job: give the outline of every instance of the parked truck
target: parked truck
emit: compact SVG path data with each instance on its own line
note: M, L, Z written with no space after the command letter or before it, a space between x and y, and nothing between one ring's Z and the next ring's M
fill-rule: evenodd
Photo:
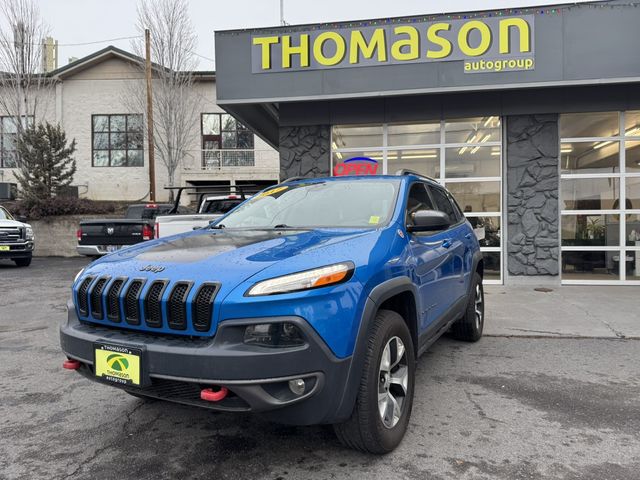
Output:
M0 259L10 259L19 267L25 267L31 264L35 241L35 237L32 227L21 218L19 219L15 217L5 208L0 205Z

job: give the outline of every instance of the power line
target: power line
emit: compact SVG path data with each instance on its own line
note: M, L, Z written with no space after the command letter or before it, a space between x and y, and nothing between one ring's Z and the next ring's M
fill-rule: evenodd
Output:
M127 37L121 37L101 40L88 42L72 43L59 43L56 45L65 47L68 46L82 46L98 44L104 43L124 40L139 39L144 38L141 36L131 36ZM35 43L3 41L0 41L0 43L11 44L16 46L23 45L42 45L42 42Z

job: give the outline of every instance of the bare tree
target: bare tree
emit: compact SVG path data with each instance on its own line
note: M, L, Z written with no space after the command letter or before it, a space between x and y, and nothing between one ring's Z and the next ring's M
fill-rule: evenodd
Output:
M49 32L48 28L41 17L38 8L33 0L1 0L0 5L0 12L3 18L2 26L0 30L0 111L4 115L24 119L31 116L37 121L42 120L45 107L40 106L48 88L51 84L51 78L42 72L43 41ZM20 135L26 125L24 121L16 122L17 131Z
M156 156L166 168L169 186L174 186L176 171L188 154L189 146L198 133L197 124L198 99L193 90L194 77L193 71L197 65L197 61L193 53L197 46L197 36L189 16L187 0L141 0L138 6L137 30L143 35L145 29L151 29L151 59L153 63L153 100L154 140ZM134 105L141 111L146 111L145 85L143 81L133 82L125 94L128 105ZM145 46L144 40L136 39L132 44L135 54L144 59ZM143 62L139 67L144 68Z

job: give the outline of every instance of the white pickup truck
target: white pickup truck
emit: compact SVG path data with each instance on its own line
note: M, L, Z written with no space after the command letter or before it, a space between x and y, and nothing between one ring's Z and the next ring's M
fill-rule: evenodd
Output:
M251 197L245 193L245 188L252 187L248 185L241 187L213 187L204 192L189 192L193 195L196 194L200 196L199 207L196 214L178 215L172 214L156 217L155 230L155 238L161 238L198 229L205 227L231 210L246 200ZM179 204L182 191L193 189L197 187L180 187L174 189L178 191L175 202L176 208Z

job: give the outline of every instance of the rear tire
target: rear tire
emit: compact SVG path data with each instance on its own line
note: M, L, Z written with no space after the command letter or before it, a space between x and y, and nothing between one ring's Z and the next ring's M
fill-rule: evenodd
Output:
M481 276L476 272L473 278L471 288L471 293L464 316L453 324L452 329L452 333L455 338L462 341L475 342L479 340L482 336L484 324L484 291Z
M17 266L18 267L27 267L31 264L32 260L32 257L28 257L24 258L17 258L13 259L13 260Z
M393 311L381 310L377 313L368 341L362 377L355 406L350 418L344 423L334 425L334 430L338 438L345 446L368 453L381 454L387 453L395 449L404 437L411 413L414 392L415 358L412 338L406 323L400 315Z

